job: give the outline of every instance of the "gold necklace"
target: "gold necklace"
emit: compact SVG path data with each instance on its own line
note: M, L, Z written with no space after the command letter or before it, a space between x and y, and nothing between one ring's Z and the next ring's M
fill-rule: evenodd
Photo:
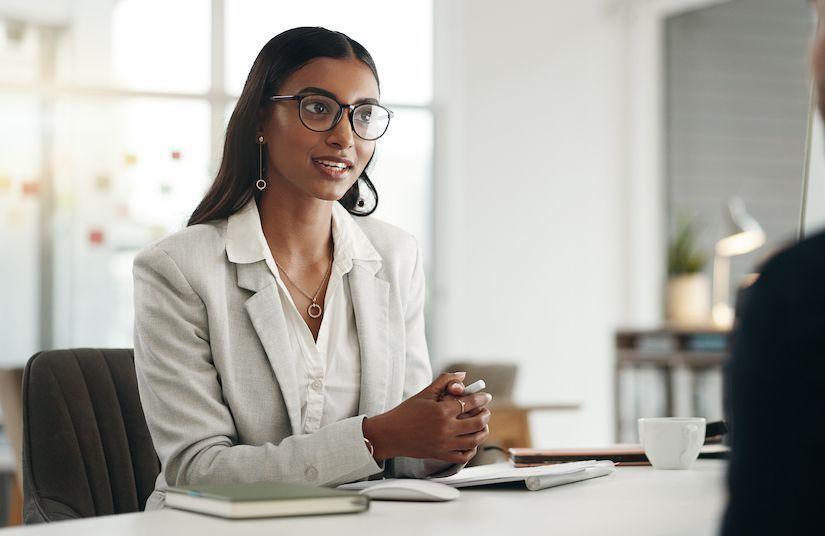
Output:
M329 266L318 288L313 296L311 296L295 283L289 276L284 268L276 261L275 262L276 266L280 269L286 279L304 296L311 301L311 302L307 309L307 313L311 318L316 319L320 317L323 313L323 308L317 302L317 298L327 279L330 276L334 257L334 246L330 259Z

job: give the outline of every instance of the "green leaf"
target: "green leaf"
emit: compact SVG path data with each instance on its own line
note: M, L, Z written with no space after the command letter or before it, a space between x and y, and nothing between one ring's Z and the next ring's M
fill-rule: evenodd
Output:
M696 245L695 230L692 221L682 213L678 219L676 232L669 245L668 250L668 272L671 276L696 273L702 271L708 260L708 255L704 252L698 249Z

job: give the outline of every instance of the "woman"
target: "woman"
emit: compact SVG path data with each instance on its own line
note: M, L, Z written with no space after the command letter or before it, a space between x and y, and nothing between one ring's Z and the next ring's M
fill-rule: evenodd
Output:
M361 45L341 33L318 28L296 28L276 36L259 52L228 125L222 162L214 183L193 214L187 228L144 249L135 260L135 360L141 399L162 469L146 509L162 508L166 485L281 480L328 486L381 475L417 477L454 472L471 458L488 435L490 394L461 396L463 373L443 374L433 382L424 334L424 283L422 263L415 240L409 234L367 216L376 208L377 194L365 171L373 156L377 140L386 130L392 113L379 105L379 79L371 56Z

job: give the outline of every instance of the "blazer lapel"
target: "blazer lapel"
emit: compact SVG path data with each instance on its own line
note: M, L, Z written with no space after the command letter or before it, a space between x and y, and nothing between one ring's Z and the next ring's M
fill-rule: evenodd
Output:
M389 284L375 275L375 271L371 269L374 263L362 263L356 260L349 274L350 288L361 356L361 386L359 406L360 414L375 415L385 411L391 371L388 338L388 320Z
M238 286L256 292L245 303L245 308L255 329L278 381L287 410L293 434L301 434L300 398L296 373L298 364L290 348L286 320L277 292L275 279L264 261L247 264L237 264Z

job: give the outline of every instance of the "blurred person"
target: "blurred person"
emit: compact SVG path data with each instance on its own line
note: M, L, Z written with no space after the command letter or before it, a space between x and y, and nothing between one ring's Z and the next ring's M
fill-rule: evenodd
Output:
M146 419L162 468L146 509L161 508L167 486L266 481L285 481L330 486L377 476L420 477L452 474L473 457L488 435L489 393L462 396L464 373L443 374L433 381L425 337L423 264L416 240L406 232L371 217L379 197L367 174L379 138L386 132L392 113L379 104L379 81L374 61L364 47L344 34L320 28L295 28L273 37L258 54L228 124L221 166L211 187L193 213L186 228L143 249L135 259L135 366Z
M825 465L821 462L825 448L825 233L819 233L781 252L765 264L758 279L747 292L733 337L730 371L732 447L728 478L729 500L722 531L725 536L763 534L820 534L825 532L821 518L822 500L825 495ZM825 115L825 31L820 24L812 46L812 71L820 112ZM812 1L822 21L825 16L825 0Z

